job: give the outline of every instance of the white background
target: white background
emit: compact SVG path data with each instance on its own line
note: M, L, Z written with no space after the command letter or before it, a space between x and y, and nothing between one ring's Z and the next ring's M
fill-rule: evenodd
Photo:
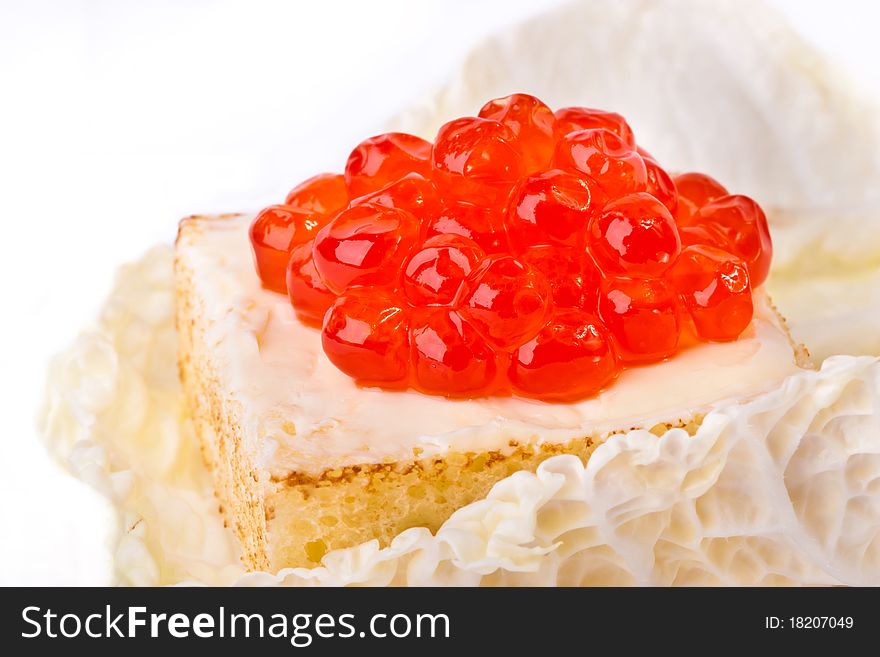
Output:
M390 116L426 96L450 75L467 51L485 36L562 2L558 0L490 0L272 1L0 0L0 399L0 584L100 583L108 564L104 536L106 510L94 494L47 459L33 426L47 360L95 315L118 263L135 258L153 243L173 240L177 219L188 214L253 209L281 198L291 185L318 171L340 169L352 145L379 130ZM848 69L853 77L880 94L880 46L876 34L880 11L874 2L773 0L799 31Z

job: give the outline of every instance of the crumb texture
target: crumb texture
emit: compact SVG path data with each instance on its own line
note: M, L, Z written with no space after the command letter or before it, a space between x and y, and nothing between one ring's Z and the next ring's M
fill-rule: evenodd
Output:
M419 526L435 533L454 511L486 496L494 484L519 470L532 472L546 459L556 454L571 454L583 463L587 461L596 444L591 438L583 438L561 445L547 445L538 448L524 447L506 455L498 453L466 454L454 453L446 457L390 466L367 466L329 472L319 479L304 483L279 482L269 500L272 562L286 566L316 566L328 551L355 546L374 539L386 547L400 532Z

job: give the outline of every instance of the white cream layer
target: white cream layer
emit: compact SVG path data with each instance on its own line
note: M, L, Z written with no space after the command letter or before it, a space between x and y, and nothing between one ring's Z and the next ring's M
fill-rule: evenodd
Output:
M686 418L721 400L748 397L776 387L786 376L798 371L790 343L759 293L753 324L737 342L691 346L666 362L625 371L617 381L596 397L576 403L546 403L516 398L453 400L416 393L361 388L329 362L322 351L319 332L298 322L285 296L262 289L254 270L247 233L250 216L231 219L200 220L201 235L180 244L180 256L195 273L194 285L210 326L208 341L221 364L220 373L225 390L245 408L244 429L255 441L259 464L278 477L293 471L314 474L345 465L404 460L452 451L508 450L511 442L561 442L578 437Z

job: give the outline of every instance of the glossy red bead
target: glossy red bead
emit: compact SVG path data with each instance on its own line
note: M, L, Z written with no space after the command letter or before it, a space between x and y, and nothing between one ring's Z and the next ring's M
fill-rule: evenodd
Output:
M539 272L511 256L494 255L486 257L466 279L459 292L455 305L463 319L473 326L494 348L510 351L534 337L546 321L551 309L551 290L547 279Z
M309 325L320 327L327 309L332 305L337 296L327 289L320 277L314 265L312 254L314 240L305 243L294 248L288 261L286 276L286 284L288 296L300 320Z
M507 253L509 249L507 234L504 229L503 212L493 208L462 201L447 201L441 206L436 215L427 219L424 224L424 232L426 237L450 234L468 238L477 244L487 253Z
M345 208L349 201L348 193L343 175L326 173L311 177L293 188L288 194L285 201L285 205L302 210L327 215L333 215Z
M516 136L510 128L494 120L466 117L449 122L440 128L433 147L432 156L432 177L445 197L487 205L499 205L505 202L510 191L523 174L524 166L521 153L516 146Z
M332 363L344 373L364 385L376 384L388 387L405 387L409 377L408 320L400 299L379 288L353 288L335 301L325 316L322 332L322 344L324 352Z
M525 179L513 193L506 217L507 232L514 246L520 250L530 246L549 245L583 247L589 221L601 212L605 202L604 194L593 180L573 173L556 169L543 172Z
M647 179L646 188L646 192L652 195L667 207L674 218L676 214L678 205L678 193L673 177L664 169L660 165L655 158L641 148L636 150L642 157L646 167Z
M428 179L417 173L410 173L378 190L360 197L354 201L351 205L373 204L407 211L421 221L428 220L436 216L440 207L440 200L438 192L434 184Z
M482 249L469 239L455 235L440 235L427 240L419 249L415 250L405 265L402 282L402 288L408 301L415 306L448 305L452 303L462 283L484 256Z
M676 290L663 279L650 279L604 278L600 285L599 298L599 315L613 337L616 352L621 362L632 364L651 363L671 356L677 351L681 328L681 310Z
M704 340L725 341L736 339L750 324L753 314L752 292L746 264L736 256L712 246L689 246L683 250L671 273L672 281L693 321L698 335Z
M682 246L701 245L710 245L727 250L731 249L727 236L719 227L713 226L706 224L699 225L695 224L687 226L679 226L679 233L681 240Z
M551 109L536 97L526 94L512 94L512 95L490 101L479 111L479 117L497 121L510 129L515 136L515 141L522 156L523 171L527 175L548 168L555 148L556 119Z
M590 257L583 249L572 247L542 246L535 246L525 249L518 258L543 274L550 285L553 303L556 308L580 308L594 312L596 308L599 281L601 274Z
M720 248L727 248L745 261L753 287L758 287L765 281L769 273L772 256L772 242L766 217L759 205L749 197L741 195L729 195L714 199L702 207L694 220L696 225L703 227L713 235L724 234L725 242Z
M622 115L615 113L596 109L577 107L565 107L554 112L557 122L557 130L560 136L564 136L570 133L582 130L603 129L613 133L632 149L636 147L636 141L632 129Z
M691 225L696 214L706 204L716 198L727 195L728 191L715 179L704 174L691 172L678 175L673 179L678 193L678 205L676 213L676 218L679 224L683 226Z
M415 387L424 392L449 396L458 396L477 393L485 394L491 390L496 377L496 355L483 338L454 311L444 307L437 307L412 312L410 342L412 373Z
M614 276L625 276L641 278L661 277L680 254L681 245L678 229L672 216L662 203L647 193L638 193L625 196L606 205L602 214L592 221L589 228L588 247L596 262L605 273Z
M555 166L565 169L575 169L595 180L609 198L614 198L627 194L646 190L647 184L647 169L641 156L614 133L603 129L575 131L568 134L559 141L554 157Z
M286 271L290 254L294 247L311 239L317 230L329 219L325 216L280 205L268 206L256 216L249 229L249 234L256 270L264 286L276 292L286 293Z
M380 189L411 173L417 173L427 177L430 169L429 159L432 147L431 143L418 137L404 133L388 133L369 138L360 143L351 153L346 164L344 177L348 188L349 196L353 199Z
M619 371L611 341L605 328L596 315L579 310L563 310L556 313L534 338L520 347L513 356L509 372L509 377L514 390L520 394L550 401L571 401L594 395L616 377Z
M353 285L373 285L382 286L396 283L399 279L402 265L416 242L420 226L413 215L406 211L372 204L355 205L342 212L317 234L313 251L314 264L319 275L327 288L338 295Z

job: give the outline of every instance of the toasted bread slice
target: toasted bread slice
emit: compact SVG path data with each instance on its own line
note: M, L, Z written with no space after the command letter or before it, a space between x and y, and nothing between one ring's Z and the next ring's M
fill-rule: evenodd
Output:
M520 470L534 471L543 460L555 454L574 454L585 463L599 443L615 433L641 427L659 433L675 425L694 433L706 410L717 401L749 397L777 386L781 380L809 363L805 349L792 343L784 324L762 292L756 292L756 311L752 326L734 343L692 345L667 362L630 370L598 397L573 404L551 404L517 399L451 400L408 392L390 392L360 388L333 367L321 352L319 331L299 324L285 296L262 289L252 266L247 228L252 218L244 214L186 218L181 222L176 249L180 373L223 513L241 543L244 565L253 571L317 565L327 551L376 539L384 546L406 528L421 526L436 530L455 510L484 497L496 482Z

